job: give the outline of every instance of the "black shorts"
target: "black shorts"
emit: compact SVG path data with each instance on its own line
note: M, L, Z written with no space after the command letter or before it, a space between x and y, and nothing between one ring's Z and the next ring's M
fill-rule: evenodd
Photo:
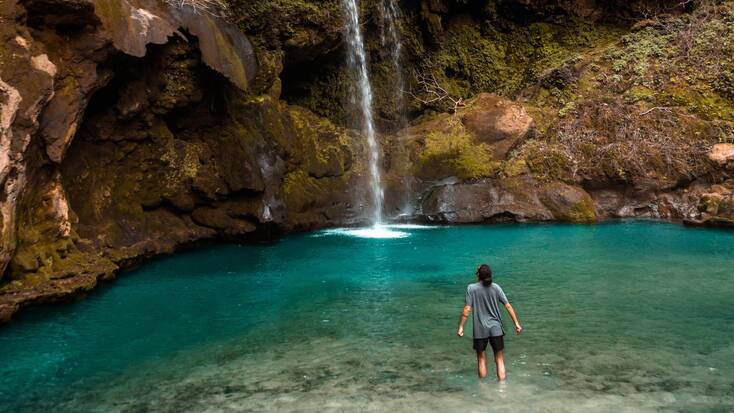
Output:
M477 339L476 337L473 341L473 348L478 352L483 352L487 349L487 344L489 343L494 353L504 350L504 341L503 336L490 336L492 337Z

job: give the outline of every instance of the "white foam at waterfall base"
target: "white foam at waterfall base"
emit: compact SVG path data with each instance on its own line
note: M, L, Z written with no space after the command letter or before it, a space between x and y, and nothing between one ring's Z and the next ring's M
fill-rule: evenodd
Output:
M393 229L398 226L386 225L376 225L371 227L355 228L344 228L328 229L315 234L315 236L325 236L329 235L346 236L359 238L388 239L405 238L411 235L409 232L401 231Z
M338 228L322 230L311 235L312 237L335 236L345 236L359 238L386 239L406 238L413 234L404 230L419 230L441 228L443 226L412 224L381 224L369 227L351 228Z

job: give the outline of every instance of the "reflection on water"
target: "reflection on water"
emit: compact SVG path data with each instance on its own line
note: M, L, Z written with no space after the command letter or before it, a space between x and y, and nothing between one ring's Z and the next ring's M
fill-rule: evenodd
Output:
M225 246L176 256L149 264L77 304L31 311L0 331L0 411L136 412L303 411L599 411L731 411L734 404L734 317L732 272L734 233L651 223L634 222L599 226L522 226L399 228L408 237L379 239L354 237L331 232L321 237L296 236L271 245ZM521 336L507 336L508 381L504 385L476 379L470 338L458 339L454 332L465 289L478 262L492 262L497 279L515 305L526 330Z

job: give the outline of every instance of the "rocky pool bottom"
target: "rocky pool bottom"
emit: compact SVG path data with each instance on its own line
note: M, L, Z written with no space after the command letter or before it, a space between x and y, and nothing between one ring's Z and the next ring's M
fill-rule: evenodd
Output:
M624 222L591 226L529 225L399 228L400 236L379 239L337 230L294 236L269 245L229 245L176 255L150 263L72 305L32 309L0 330L0 411L29 412L414 411L722 412L734 410L734 232L647 222ZM455 329L465 290L479 261L492 263L500 283L517 309L526 332L507 337L508 381L477 380L470 338L457 339Z

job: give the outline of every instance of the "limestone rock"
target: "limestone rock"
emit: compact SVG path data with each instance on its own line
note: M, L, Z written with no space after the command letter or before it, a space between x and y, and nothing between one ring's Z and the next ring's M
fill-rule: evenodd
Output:
M94 4L96 13L116 48L130 55L141 57L145 55L147 44L165 44L172 35L184 36L178 31L180 27L198 37L203 61L212 68L221 73L241 89L247 90L257 73L258 66L254 51L247 37L234 26L217 17L207 13L198 13L189 6L174 8L153 0L91 0Z
M13 25L4 23L14 19L18 9L14 3L4 2L0 7L0 51L0 115L0 280L16 248L16 232L19 203L28 178L28 163L26 158L32 137L38 129L38 118L44 106L53 95L54 68L33 40L27 30L19 30Z

